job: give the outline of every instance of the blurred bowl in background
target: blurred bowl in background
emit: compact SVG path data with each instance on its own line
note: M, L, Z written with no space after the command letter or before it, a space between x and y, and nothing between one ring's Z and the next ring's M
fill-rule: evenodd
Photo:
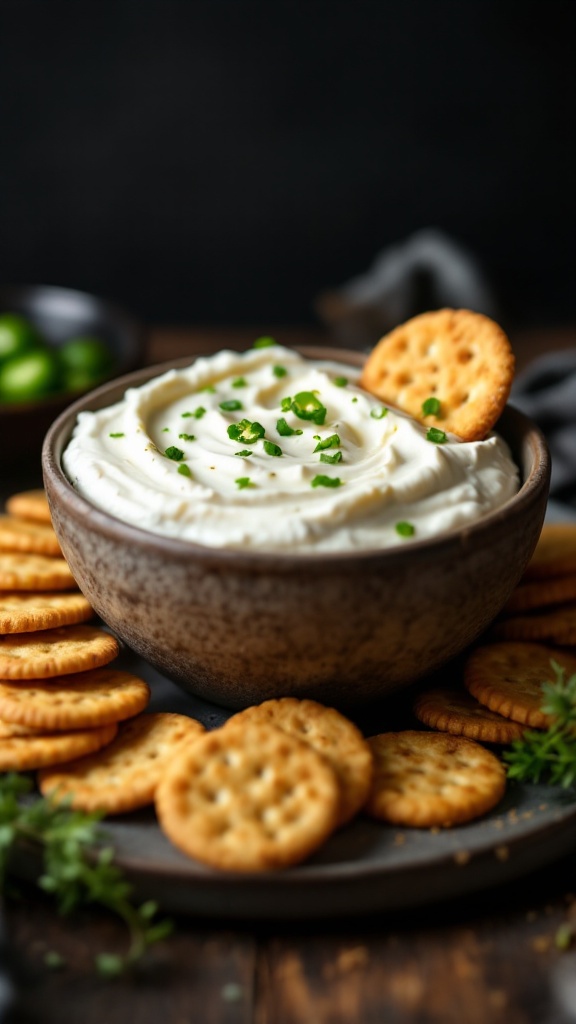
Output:
M145 333L142 325L122 307L90 293L49 285L22 285L18 286L0 286L0 317L10 313L26 319L49 348L59 354L71 339L99 339L109 353L110 361L91 382L79 375L75 385L64 385L42 396L13 400L0 397L0 466L4 469L22 465L27 459L29 472L39 471L42 441L52 421L74 400L104 381L141 367L145 353Z

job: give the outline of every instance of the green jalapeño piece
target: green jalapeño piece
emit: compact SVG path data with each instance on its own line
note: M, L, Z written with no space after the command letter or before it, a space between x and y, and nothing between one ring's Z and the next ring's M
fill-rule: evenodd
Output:
M439 444L446 443L448 439L446 433L439 429L434 427L430 427L427 432L426 439L434 443Z
M311 421L318 425L323 425L325 421L327 410L319 400L314 392L307 391L303 391L296 394L291 402L290 408L298 418L305 420Z
M166 457L170 459L176 461L181 461L184 457L184 452L179 448L175 446L171 446L166 449L164 453Z
M300 435L304 432L299 428L292 428L287 422L283 416L277 420L276 427L278 434L282 436L287 436Z
M242 442L246 444L253 444L260 439L264 437L265 429L259 422L252 422L247 419L244 419L239 422L228 426L227 431L229 437L233 440Z
M440 402L438 398L432 396L426 399L422 404L422 412L423 416L433 415L438 417L440 413Z
M341 479L337 477L333 477L321 474L317 474L311 481L311 486L314 488L321 486L331 488L336 488L342 485Z
M328 449L333 448L339 447L341 442L338 434L334 433L328 437L323 440L320 439L313 452L314 453Z
M414 525L407 521L400 521L395 524L395 529L398 534L403 537L410 537L414 535L415 531Z

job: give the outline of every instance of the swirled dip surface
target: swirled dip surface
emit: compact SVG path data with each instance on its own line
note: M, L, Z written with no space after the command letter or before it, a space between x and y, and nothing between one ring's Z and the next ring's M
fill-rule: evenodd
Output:
M139 528L213 547L279 551L340 551L388 547L430 537L469 524L506 502L519 488L518 472L503 441L495 434L480 442L460 442L451 435L441 444L427 438L428 429L397 410L385 409L378 399L355 386L358 369L330 362L311 362L293 351L276 345L242 353L224 351L179 370L171 370L138 388L128 389L122 401L96 412L82 412L62 459L65 472L78 491L94 505ZM441 421L430 415L430 425L441 428Z

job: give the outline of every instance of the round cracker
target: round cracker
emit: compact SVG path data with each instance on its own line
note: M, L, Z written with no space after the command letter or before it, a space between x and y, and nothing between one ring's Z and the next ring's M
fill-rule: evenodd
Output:
M542 530L534 552L525 572L525 579L565 575L576 573L576 523L572 522L564 523L545 523Z
M522 581L513 591L502 611L503 617L542 609L572 601L576 602L576 573L563 576L545 577L535 580Z
M33 591L62 590L78 589L77 584L65 559L43 555L13 552L0 552L0 589Z
M107 664L119 654L120 646L117 639L98 627L78 624L30 633L0 635L0 679L40 679L84 671Z
M13 494L6 500L5 505L6 511L11 515L26 520L43 523L51 524L51 517L50 510L46 494L43 489L31 489Z
M0 514L0 550L11 552L23 552L32 553L55 557L62 557L62 552L55 532L52 525L27 521L12 516Z
M466 690L453 687L438 687L421 693L414 699L413 710L416 717L422 723L435 730L465 737L482 743L507 744L522 737L524 730L521 725L491 711L481 704Z
M229 726L207 734L188 749L181 749L158 787L155 803L160 826L171 841L188 856L218 868L242 872L255 872L286 867L302 861L321 845L336 826L340 805L340 789L334 773L327 761L308 744L281 729L267 723L246 721L235 726Z
M561 645L569 645L576 644L576 603L558 606L542 612L523 615L511 616L500 620L493 625L491 635L496 639L525 641L541 641Z
M135 716L146 708L150 699L150 687L143 679L124 671L106 667L43 680L0 681L0 719L6 722L48 731L70 730L94 727L110 722L119 721Z
M486 316L467 310L442 309L417 316L396 328L380 340L366 360L360 379L360 385L384 401L396 406L428 426L438 427L468 441L483 439L495 424L503 411L510 393L514 375L515 361L510 342L501 328ZM423 414L423 403L431 397L440 401L439 416Z
M430 733L407 730L380 734L369 739L375 761L374 779L365 810L370 816L398 825L410 827L447 827L469 821L486 813L499 802L505 791L505 770L498 758L484 747L472 740L444 733Z
M232 717L228 724L252 721L272 724L308 743L328 760L337 778L341 791L340 809L338 826L345 824L358 812L365 802L370 788L372 773L372 754L369 746L357 726L335 709L312 700L286 697L266 701L261 704L247 708Z
M0 739L0 771L26 771L40 769L46 766L68 762L73 759L80 759L102 748L111 742L117 733L118 727L114 722L97 728L68 733L44 734L37 736L24 736Z
M0 720L0 739L16 737L44 735L48 731L40 728L33 728L4 720Z
M555 680L553 661L564 667L569 676L576 672L576 658L545 645L525 642L504 642L488 644L477 648L468 656L464 666L464 683L468 691L481 703L494 712L530 728L548 728L552 723L552 718L542 711L543 694L542 687L545 682Z
M38 781L42 794L60 800L69 800L73 808L89 812L100 811L109 814L124 813L152 803L156 789L170 763L179 757L180 748L197 740L206 731L201 723L184 715L169 713L142 714L122 724L114 741L101 753L71 764L61 765L57 770L41 772Z
M79 592L55 592L47 593L39 591L6 591L0 593L0 634L31 632L84 622L94 617L95 613L87 599Z

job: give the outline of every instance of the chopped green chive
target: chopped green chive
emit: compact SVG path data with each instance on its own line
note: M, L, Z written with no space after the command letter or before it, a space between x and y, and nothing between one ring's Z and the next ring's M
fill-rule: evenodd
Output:
M341 486L342 482L340 478L327 476L326 475L318 474L311 480L311 486L314 488L319 486L331 488L336 488Z
M338 434L335 433L322 440L318 438L318 443L314 449L314 453L331 448L339 447L341 442ZM315 434L315 439L318 437Z
M226 400L219 403L219 408L224 411L237 411L243 409L242 402L236 399L229 399L231 400Z
M322 425L326 419L327 410L312 391L304 391L296 394L291 402L290 408L298 418L305 420L312 421L318 425Z
M440 412L440 401L435 397L430 397L422 403L422 412L423 416L433 415L438 416Z
M439 429L434 427L430 427L427 432L426 439L430 441L435 443L440 444L447 442L448 438L445 432Z
M237 456L244 457L248 457L252 455L254 451L247 449L243 449L239 451L234 453L236 457Z
M169 432L170 430L171 429L167 426L163 428L162 427L162 432Z
M320 456L320 462L331 464L335 464L341 462L343 457L341 451L338 451L333 454L321 453Z
M291 411L292 405L292 397L286 397L281 400L281 411L286 412Z
M168 458L175 461L179 461L184 458L184 452L179 448L174 446L170 446L165 450L164 455Z
M109 437L114 438L120 438L125 436L123 432L111 432L110 434L109 432Z
M278 433L282 436L287 436L300 435L304 432L299 428L292 428L283 417L282 417L277 420L276 427Z
M239 388L247 386L247 380L243 377L239 377L232 381L232 388Z
M355 396L351 399L352 403L356 403L358 402L358 398Z
M273 366L273 374L278 378L282 378L286 376L288 371L285 367L280 365Z
M190 434L186 433L179 433L178 438L187 441L192 441L196 440L196 439L195 435Z
M189 467L186 463L181 463L177 468L178 473L182 475L187 477L191 477L192 475L191 471Z
M249 477L241 477L234 480L239 489L245 489L256 485L251 481Z
M384 418L388 414L388 410L385 406L376 407L371 409L370 414L371 417L377 420Z
M279 446L272 442L268 440L264 440L263 444L265 452L269 455L278 457L282 455L282 450Z
M415 532L415 527L410 523L406 521L398 521L395 526L396 531L400 536L407 537L413 536Z
M342 376L338 376L334 378L333 382L336 386L341 387L345 387L348 383L348 379Z
M271 337L267 336L263 336L255 340L253 344L253 348L260 349L276 346L277 342Z
M205 415L206 411L205 407L199 406L195 411L189 411L182 413L182 418L186 418L193 417L197 419L201 419Z
M248 444L253 444L258 440L264 437L265 429L259 422L252 422L247 419L243 419L238 423L228 426L227 431L228 435L232 440L241 441Z

